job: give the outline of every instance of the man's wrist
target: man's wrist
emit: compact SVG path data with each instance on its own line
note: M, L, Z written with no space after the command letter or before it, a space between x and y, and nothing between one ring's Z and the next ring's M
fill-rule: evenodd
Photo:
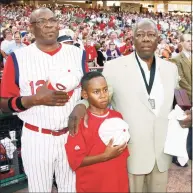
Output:
M30 96L26 96L22 97L22 100L21 101L23 106L28 109L29 108L33 107L34 106L38 105L38 101L36 95L32 95Z
M101 154L101 161L104 162L109 160L109 158L105 152Z

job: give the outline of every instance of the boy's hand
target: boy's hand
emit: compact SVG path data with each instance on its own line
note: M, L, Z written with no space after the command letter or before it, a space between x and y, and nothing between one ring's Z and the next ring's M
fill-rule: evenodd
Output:
M124 150L127 146L127 143L121 144L123 145L113 146L113 140L112 138L109 142L109 143L106 148L104 154L106 161L114 158L119 156Z

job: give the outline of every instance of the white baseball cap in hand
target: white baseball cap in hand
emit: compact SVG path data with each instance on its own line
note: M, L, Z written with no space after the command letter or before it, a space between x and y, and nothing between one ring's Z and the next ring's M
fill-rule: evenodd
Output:
M113 145L121 145L128 142L130 138L129 130L129 126L125 121L120 118L111 118L107 119L100 125L98 133L99 133L99 136L105 145L108 145L109 141L113 138Z
M51 69L49 75L48 80L49 78L48 89L53 90L68 92L68 95L71 96L72 96L73 93L75 88L78 87L80 81L78 77L77 76L76 81L69 81L73 79L72 78L71 76L75 76L74 75L66 70L67 69L61 68L54 68L56 69Z

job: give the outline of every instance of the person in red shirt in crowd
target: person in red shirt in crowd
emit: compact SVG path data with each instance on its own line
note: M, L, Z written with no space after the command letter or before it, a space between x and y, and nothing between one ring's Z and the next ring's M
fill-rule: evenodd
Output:
M108 23L109 28L114 28L115 24L113 21L113 19L110 19L110 21Z
M157 24L157 28L160 32L161 30L161 25L158 20Z
M99 29L102 31L105 29L106 25L103 21L103 19L99 25Z
M125 56L128 55L133 52L132 44L130 38L127 38L125 41L125 45L119 48L121 53L121 54Z
M96 49L92 44L91 46L91 42L89 38L88 40L87 38L85 47L86 55L86 61L89 67L99 66L97 63L97 53Z
M105 143L101 139L98 133L100 125L106 120L112 118L118 118L122 119L122 115L118 112L111 110L107 108L109 101L109 96L107 83L103 75L99 72L89 72L83 76L81 83L82 87L82 97L88 100L89 104L88 113L88 126L85 126L83 118L79 125L79 129L77 135L73 136L69 135L65 146L70 167L76 172L76 192L129 192L129 184L127 168L127 160L129 153L126 142L121 145L113 146L113 142L112 138L106 147Z

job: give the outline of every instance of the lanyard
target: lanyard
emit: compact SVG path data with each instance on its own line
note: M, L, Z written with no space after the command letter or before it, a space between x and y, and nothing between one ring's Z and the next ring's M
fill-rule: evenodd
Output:
M145 75L145 73L141 65L137 56L136 52L135 51L135 56L141 72L146 88L147 91L149 95L150 95L154 80L155 76L156 64L155 57L154 55L153 61L150 72L150 76L149 83L148 85Z

